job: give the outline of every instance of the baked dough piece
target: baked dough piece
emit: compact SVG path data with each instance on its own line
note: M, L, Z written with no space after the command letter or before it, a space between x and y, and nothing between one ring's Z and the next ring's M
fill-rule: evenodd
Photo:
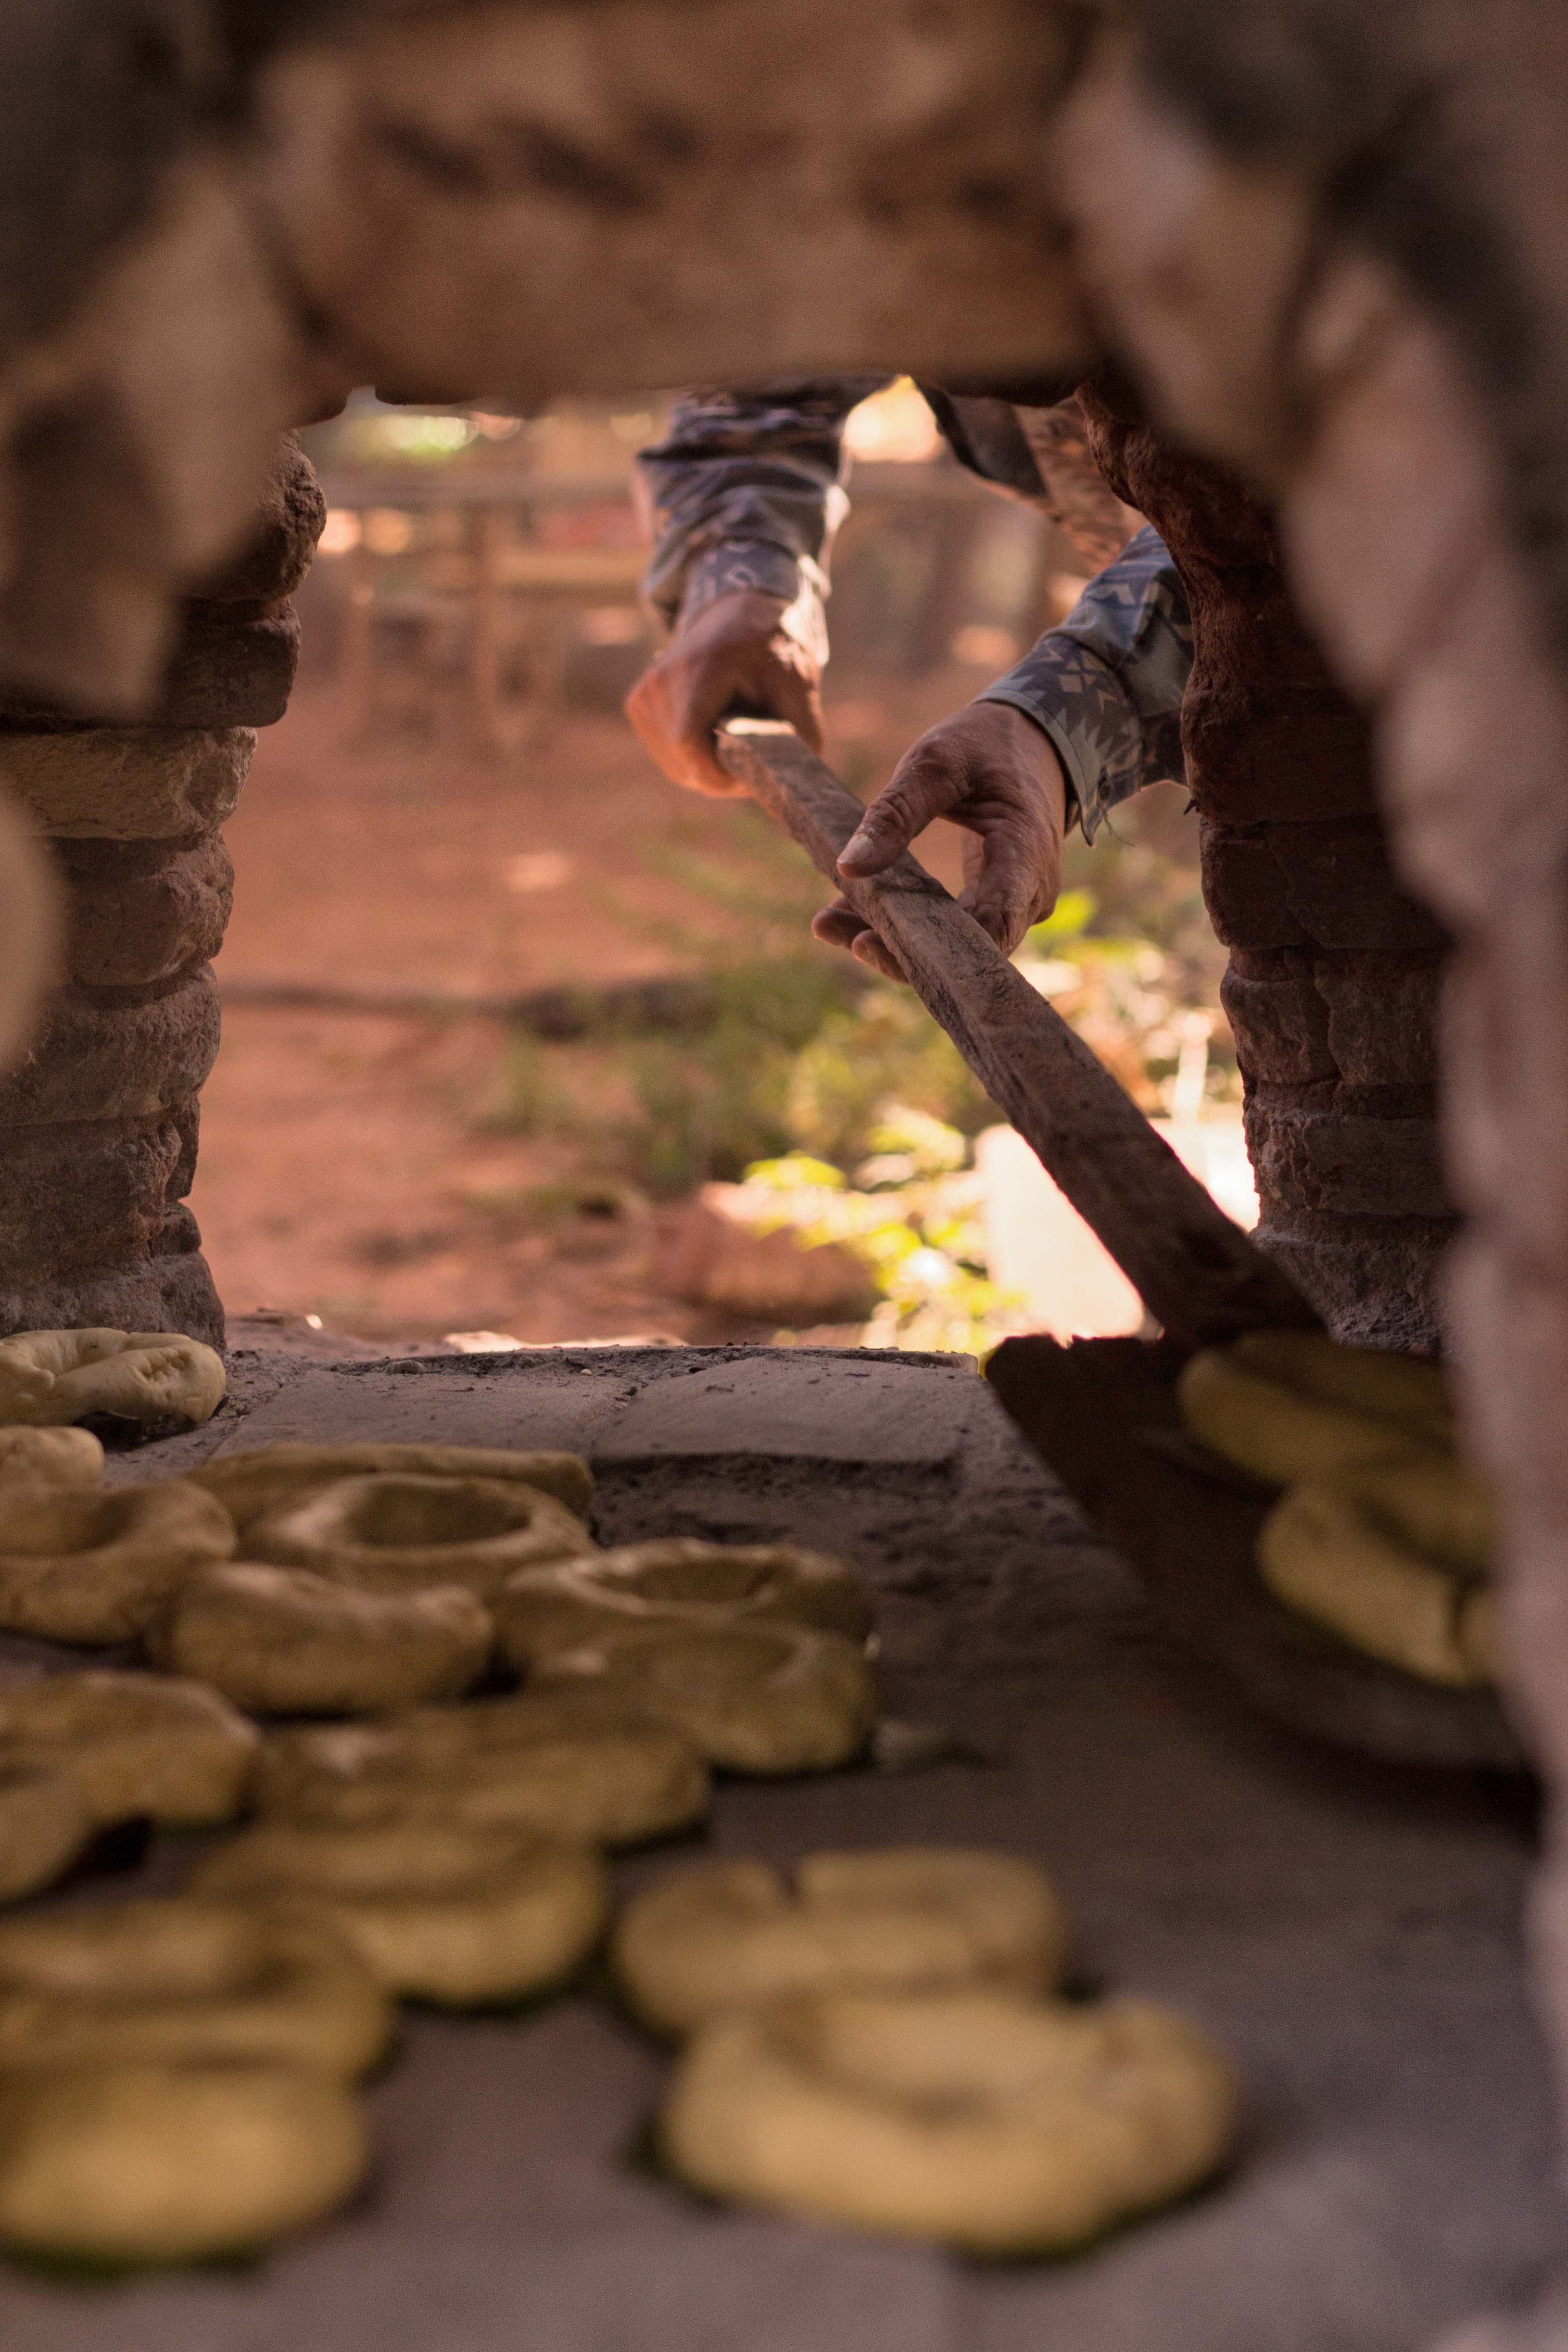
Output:
M55 1771L0 1769L0 1902L10 1902L46 1887L60 1876L91 1842L100 1825L81 1791L68 1775Z
M1257 1477L1282 1486L1404 1454L1437 1460L1446 1449L1447 1423L1430 1393L1430 1379L1442 1380L1436 1367L1364 1350L1340 1349L1310 1334L1258 1333L1233 1347L1199 1349L1184 1367L1176 1385L1183 1420L1191 1435ZM1279 1343L1308 1341L1305 1350Z
M603 1706L595 1695L484 1699L458 1707L421 1707L369 1725L284 1728L266 1741L257 1788L262 1814L307 1823L452 1822L580 1844L631 1846L689 1828L706 1815L711 1797L707 1766L689 1740L678 1732Z
M184 1583L148 1642L156 1662L210 1684L240 1706L258 1714L372 1714L427 1699L458 1696L485 1674L494 1644L493 1621L477 1596L456 1586L395 1594L363 1591L303 1570L239 1562L219 1567Z
M214 1349L184 1335L94 1328L20 1334L0 1342L0 1422L45 1426L69 1424L95 1412L146 1422L178 1417L200 1425L210 1419L226 1394L226 1376L222 1358Z
M510 1578L494 1604L505 1654L522 1670L553 1651L613 1640L621 1633L657 1622L694 1627L781 1621L812 1626L863 1643L875 1626L875 1607L868 1590L837 1559L793 1546L736 1546L667 1538L606 1550L521 1572Z
M354 1948L387 1991L456 2008L513 2000L563 1984L578 1971L601 1937L608 1910L604 1864L585 1849L542 1843L516 1832L434 1822L347 1828L268 1822L213 1853L195 1873L195 1886L209 1893L283 1897L325 1918Z
M257 1518L337 1480L376 1473L425 1477L479 1478L522 1483L553 1497L579 1518L586 1513L592 1495L592 1475L581 1457L556 1452L516 1452L432 1444L360 1443L329 1446L287 1442L225 1455L187 1475L187 1481L216 1496L229 1511L243 1537Z
M14 2251L64 2260L130 2265L191 2261L249 2250L293 2232L333 2211L361 2184L368 2166L369 2144L356 2099L340 2081L315 2072L268 2066L107 2066L0 2081L0 2241Z
M186 1576L231 1556L236 1540L232 1522L215 1499L170 1483L104 1492L35 1482L5 1487L0 1516L0 1628L72 1643L105 1645L139 1637Z
M796 1865L793 1893L779 1872L757 1861L703 1864L656 1884L635 1899L617 1922L611 1948L616 1978L637 2015L657 2032L679 2038L721 2013L823 1990L905 1990L980 1981L1043 1995L1058 1982L1067 1938L1064 1913L1047 1877L1033 1864L999 1853L942 1848L905 1848L875 1853L812 1854Z
M378 1473L339 1479L249 1520L243 1543L247 1558L299 1567L373 1591L401 1592L438 1585L463 1585L487 1598L515 1570L594 1549L584 1525L558 1501L522 1482Z
M326 1922L268 1905L182 1895L0 1919L0 2077L9 2072L128 2063L268 2063L301 2066L347 2078L359 2075L380 2057L392 2032L393 2008L353 1948Z
M38 1677L0 1686L0 1770L61 1773L76 1786L99 1826L142 1815L173 1828L213 1825L232 1818L245 1800L259 1744L258 1733L216 1691L198 1682L151 1675L99 1670Z
M854 1759L864 1749L879 1717L879 1696L861 1646L840 1636L782 1622L769 1624L723 1625L700 1630L653 1623L603 1643L552 1654L539 1662L537 1688L542 1692L578 1682L599 1688L610 1703L679 1727L711 1763L745 1774L775 1775L835 1769Z
M661 2115L661 2142L670 2164L705 2192L902 2237L927 2239L992 2255L1066 2250L1192 2189L1220 2166L1233 2140L1237 2084L1226 2060L1182 2019L1141 2001L1118 2000L1086 2007L1037 2003L999 1990L965 1990L914 1994L827 1993L716 2020L682 2053Z
M1258 1539L1258 1560L1265 1580L1278 1598L1373 1656L1428 1681L1456 1686L1474 1685L1496 1680L1497 1654L1491 1596L1484 1582L1494 1538L1492 1501L1485 1480L1457 1462L1427 1457L1393 1460L1294 1487L1269 1515Z
M68 1426L53 1428L0 1424L0 1482L42 1483L68 1488L89 1488L96 1486L103 1472L104 1454L100 1440L89 1430Z

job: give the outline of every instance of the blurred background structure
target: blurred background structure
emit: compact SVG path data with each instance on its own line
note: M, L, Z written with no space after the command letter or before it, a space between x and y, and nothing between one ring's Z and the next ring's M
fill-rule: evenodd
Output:
M239 880L221 966L226 1047L207 1088L195 1209L228 1310L384 1341L548 1342L638 1334L977 1349L1015 1328L1136 1329L1139 1302L912 998L809 940L808 919L828 893L795 851L753 809L688 797L654 771L619 709L657 641L637 594L647 547L631 460L660 430L660 400L563 404L535 418L386 408L366 394L305 437L331 510L318 561L301 593L301 678L287 719L263 734L247 793L228 830ZM868 401L850 422L852 511L835 556L827 758L868 796L926 726L970 699L1077 599L1084 561L1047 522L975 483L948 454L917 391L901 383ZM1225 961L1199 896L1196 822L1172 784L1127 806L1090 849L1074 835L1063 901L1019 959L1243 1223L1257 1213L1240 1130L1238 1076L1217 992ZM959 887L958 835L938 825L919 852L950 887Z

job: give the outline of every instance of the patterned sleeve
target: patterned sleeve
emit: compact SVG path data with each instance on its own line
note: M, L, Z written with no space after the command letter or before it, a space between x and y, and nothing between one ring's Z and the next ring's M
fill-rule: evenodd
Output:
M782 597L793 609L789 625L826 659L823 610L833 540L845 513L843 427L849 412L887 380L880 377L843 377L763 385L742 391L692 391L675 404L665 439L638 455L640 484L657 542L644 593L668 623L690 617L721 594L748 588Z
M977 698L1008 703L1034 719L1049 737L1062 760L1086 838L1092 841L1110 809L1148 783L1184 776L1179 715L1192 661L1192 632L1186 600L1172 560L1157 532L1146 526L1089 585L1063 624L1047 633L1020 663Z

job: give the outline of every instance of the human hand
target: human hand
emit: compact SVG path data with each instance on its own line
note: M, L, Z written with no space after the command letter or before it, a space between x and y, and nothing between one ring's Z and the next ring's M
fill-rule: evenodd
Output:
M870 877L889 867L930 822L942 816L964 829L964 887L958 900L1008 955L1032 924L1048 915L1059 891L1067 790L1065 774L1048 735L1023 712L1005 703L977 701L928 731L907 753L889 783L872 803L837 864L846 881ZM898 960L842 897L816 915L813 933L890 979L907 979Z
M665 775L686 788L721 797L742 790L722 769L714 751L714 730L721 718L732 709L788 721L814 751L821 750L823 731L819 667L810 652L780 625L788 607L782 599L746 589L714 598L676 637L634 687L626 702L626 716Z

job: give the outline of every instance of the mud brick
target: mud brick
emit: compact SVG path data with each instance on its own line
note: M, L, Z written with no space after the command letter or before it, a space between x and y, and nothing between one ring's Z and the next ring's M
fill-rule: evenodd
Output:
M168 1215L170 1181L181 1161L182 1138L172 1119L18 1127L0 1135L0 1287L35 1289L58 1272L107 1274L145 1260ZM38 1328L56 1328L71 1319L56 1314Z
M55 837L76 840L188 840L222 824L236 807L254 755L256 734L247 726L209 730L163 728L102 729L39 733L0 730L0 783L9 790L39 831Z
M1272 824L1268 833L1268 845L1281 866L1287 899L1307 934L1325 947L1351 950L1422 950L1437 953L1447 946L1446 935L1435 918L1404 891L1393 872L1382 827L1375 817L1302 824Z
M1447 960L1442 955L1401 953L1319 952L1311 958L1316 991L1328 1011L1328 1044L1342 1080L1355 1087L1405 1086L1436 1079L1437 1072L1437 1018Z
M193 963L209 961L219 951L232 904L234 866L221 838L215 834L188 845L160 842L57 842L54 851L67 890L67 964L70 979L90 987L142 987L165 980Z
M1221 984L1221 1002L1234 1035L1239 1065L1247 1079L1294 1086L1335 1078L1338 1068L1331 1048L1329 1010L1314 983L1312 959L1299 950L1267 960L1253 957L1254 976L1242 972L1233 961Z
M219 1041L220 1003L211 968L204 965L161 991L118 1003L73 985L55 996L26 1056L0 1080L0 1152L7 1148L5 1129L33 1129L47 1123L161 1118L197 1091L211 1069Z
M280 443L260 505L256 528L241 552L197 589L198 599L214 603L275 602L291 595L307 574L326 520L326 505L313 468L292 435Z
M1205 821L1200 826L1203 894L1218 938L1230 947L1251 950L1277 950L1303 945L1310 937L1289 904L1283 875L1262 826L1237 832Z
M1437 1128L1430 1118L1379 1118L1289 1105L1259 1089L1253 1093L1245 1111L1247 1145L1266 1215L1270 1202L1306 1212L1321 1211L1341 1215L1401 1216L1440 1220L1452 1213L1441 1170Z

